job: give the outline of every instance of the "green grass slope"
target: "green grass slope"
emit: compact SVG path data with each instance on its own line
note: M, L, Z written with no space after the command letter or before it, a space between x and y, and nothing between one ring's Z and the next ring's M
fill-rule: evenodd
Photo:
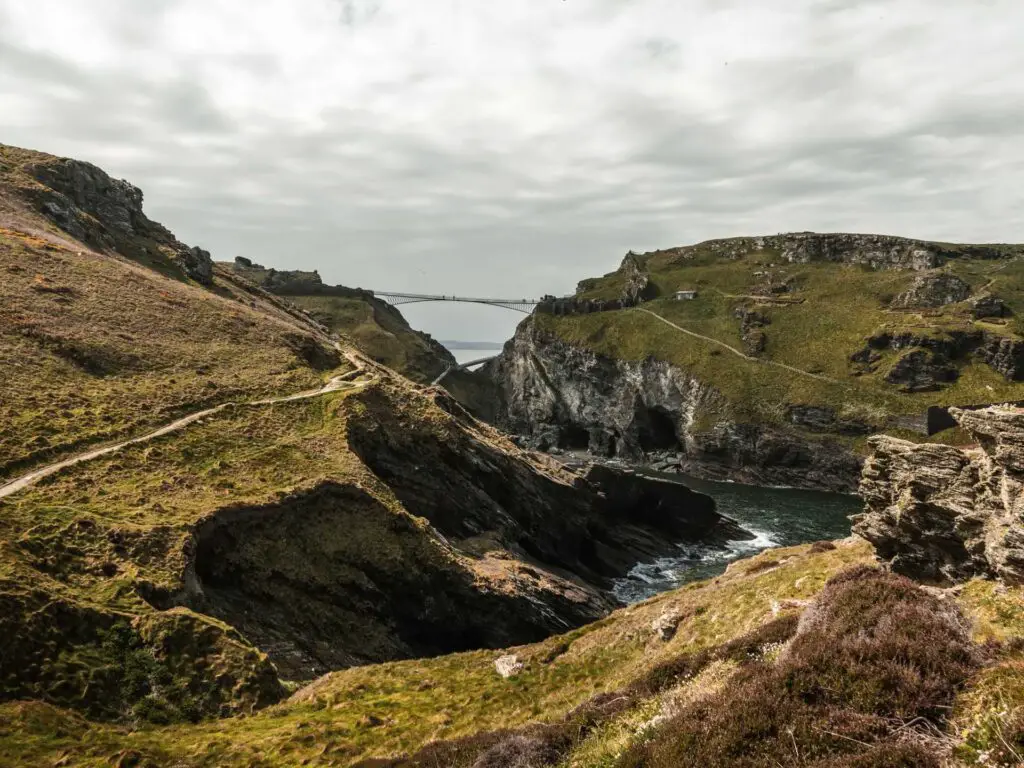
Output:
M244 260L237 260L231 265L224 265L236 274L282 297L334 332L342 336L369 356L416 381L428 383L456 362L451 353L427 334L412 329L398 310L373 296L370 292L346 287L325 285L317 272L273 270Z
M83 211L78 232L94 245L76 239L42 214L40 207L62 194L38 181L39 168L62 167L69 161L0 145L0 369L0 477L85 445L135 433L211 404L303 390L320 385L341 362L330 340L307 319L283 306L279 299L236 280L230 272L216 270L206 287L186 277L175 259L173 235L150 221L136 222L133 236L111 234L110 224ZM110 201L98 194L101 206Z
M565 340L617 358L637 360L650 356L677 364L719 390L728 401L727 414L704 414L709 422L722 415L767 423L785 423L792 405L831 407L841 420L857 420L874 428L899 427L902 417L921 417L928 406L994 402L1024 398L1024 384L1009 379L971 351L949 361L957 380L940 383L928 391L905 391L885 378L908 349L956 344L959 337L972 335L1022 342L1020 317L1024 309L1024 259L1020 248L1007 246L997 252L1000 258L975 258L968 248L961 258L951 258L928 274L951 274L969 284L973 296L991 294L1000 298L1014 316L976 319L969 300L933 307L895 308L893 299L907 291L922 272L829 261L787 262L778 248L762 247L750 237L646 254L640 257L659 296L641 306L686 329L745 351L739 312L756 311L767 321L761 328L767 342L756 360L744 359L715 344L682 333L637 309L566 316L539 315L534 322ZM612 299L621 294L626 278L621 271L581 283L579 299ZM850 358L867 347L869 339L886 335L913 337L914 343L902 349L880 348L870 366L860 365ZM674 292L689 289L699 291L695 300L674 300Z
M1015 765L1024 744L1024 700L1020 699L1023 590L976 581L941 600L900 579L865 569L824 584L845 570L871 560L868 546L850 541L834 547L806 546L774 551L734 565L723 577L662 595L563 636L512 650L524 667L508 680L495 673L494 660L503 652L485 651L352 669L331 674L275 706L251 716L189 725L124 727L95 723L69 711L32 701L0 705L0 759L11 765L268 766L310 765L414 766L511 765L515 755L527 754L536 766L775 765L854 766ZM652 625L667 615L678 625L668 640Z

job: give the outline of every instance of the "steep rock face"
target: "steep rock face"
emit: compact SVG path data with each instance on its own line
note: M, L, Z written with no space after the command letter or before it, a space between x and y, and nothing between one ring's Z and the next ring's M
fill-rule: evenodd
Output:
M988 336L985 343L979 350L979 354L984 361L1006 378L1013 381L1024 381L1024 341L1006 337Z
M284 679L307 680L330 670L356 665L488 647L495 648L535 640L602 617L613 603L591 586L552 574L543 567L515 567L511 559L483 556L472 564L456 549L408 516L396 515L359 487L327 482L316 489L291 495L272 505L222 510L198 527L185 597L175 598L230 623L272 659Z
M682 263L703 253L709 252L725 258L738 258L749 253L767 250L777 252L783 261L794 263L829 262L864 265L876 269L903 269L919 271L935 269L952 259L962 258L995 259L1007 258L1011 252L1020 255L1020 246L949 245L894 236L865 234L800 232L758 237L747 237L716 240L655 253L667 255Z
M626 283L620 298L625 305L632 306L655 297L657 293L656 288L650 281L650 277L635 253L629 252L625 257L619 269L626 277Z
M867 345L850 356L854 375L874 372L882 359L881 353L888 350L904 352L886 376L886 381L907 391L924 391L938 389L941 384L955 381L959 375L957 364L965 362L972 356L981 360L1010 381L1024 380L1024 341L979 330L952 330L929 334L925 332L917 333L905 330L881 330L865 340Z
M960 581L976 576L993 576L1017 583L1024 580L1024 409L999 406L973 411L953 409L953 417L978 441L978 447L967 450L941 445L920 445L880 435L869 440L874 452L865 465L859 492L866 502L865 512L855 519L854 532L873 544L880 558L888 562L895 571L918 578L939 581Z
M720 394L701 380L670 364L652 359L633 361L610 358L566 343L539 330L529 321L522 324L499 358L487 370L500 390L500 422L511 431L524 436L541 449L588 450L598 455L636 460L658 454L660 467L712 477L776 485L792 485L843 491L854 491L861 467L858 457L828 439L814 440L785 429L719 419L709 431L696 428L701 413L719 411L725 404ZM791 423L803 427L798 416Z
M528 461L509 455L490 440L471 440L474 429L489 429L471 420L454 399L441 391L435 394L437 404L455 417L453 423L472 430L452 429L443 440L414 427L402 431L386 429L385 401L367 396L364 400L370 416L348 430L349 442L354 452L382 479L410 512L428 519L446 539L462 541L493 534L510 550L527 558L574 574L594 584L609 586L608 579L625 575L636 562L667 553L679 539L711 541L731 538L740 531L732 522L716 514L712 499L675 484L659 483L629 476L613 477L596 470L584 479L543 457L527 454Z
M797 233L774 238L765 238L768 247L779 247L785 260L798 263L824 261L863 264L876 268L888 268L922 270L934 268L941 263L942 255L930 244L898 237L855 234L834 234Z
M42 214L68 234L93 248L120 253L134 259L157 260L170 257L182 272L204 285L211 285L213 278L213 264L209 253L201 248L186 246L162 225L149 219L143 212L143 192L125 180L114 179L98 167L86 162L31 153L21 170L39 184L25 189L26 196ZM8 154L13 155L18 151L8 147Z
M953 274L939 273L922 275L916 278L907 291L896 297L892 303L894 308L933 308L964 301L971 296L971 286Z

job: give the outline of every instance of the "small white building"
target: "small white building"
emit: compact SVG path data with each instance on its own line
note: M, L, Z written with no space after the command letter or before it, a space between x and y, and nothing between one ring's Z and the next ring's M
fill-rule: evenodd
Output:
M694 300L697 296L697 290L680 290L675 292L675 300Z

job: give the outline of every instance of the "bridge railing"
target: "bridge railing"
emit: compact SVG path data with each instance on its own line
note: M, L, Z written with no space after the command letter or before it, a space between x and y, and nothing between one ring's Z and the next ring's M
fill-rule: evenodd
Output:
M479 303L524 304L531 304L535 305L540 303L540 299L520 298L473 297L454 295L438 295L422 294L393 291L374 290L369 292L376 296L427 301L455 301Z

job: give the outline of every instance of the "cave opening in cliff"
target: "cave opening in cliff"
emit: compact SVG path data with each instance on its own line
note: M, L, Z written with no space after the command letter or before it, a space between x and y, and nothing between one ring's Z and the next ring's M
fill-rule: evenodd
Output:
M665 451L675 451L680 450L681 446L676 430L676 421L672 414L666 410L658 407L638 407L636 417L637 437L640 448L646 453Z
M574 450L585 451L589 449L590 443L590 435L588 430L576 424L570 424L565 426L560 430L559 439L559 447L564 450Z

